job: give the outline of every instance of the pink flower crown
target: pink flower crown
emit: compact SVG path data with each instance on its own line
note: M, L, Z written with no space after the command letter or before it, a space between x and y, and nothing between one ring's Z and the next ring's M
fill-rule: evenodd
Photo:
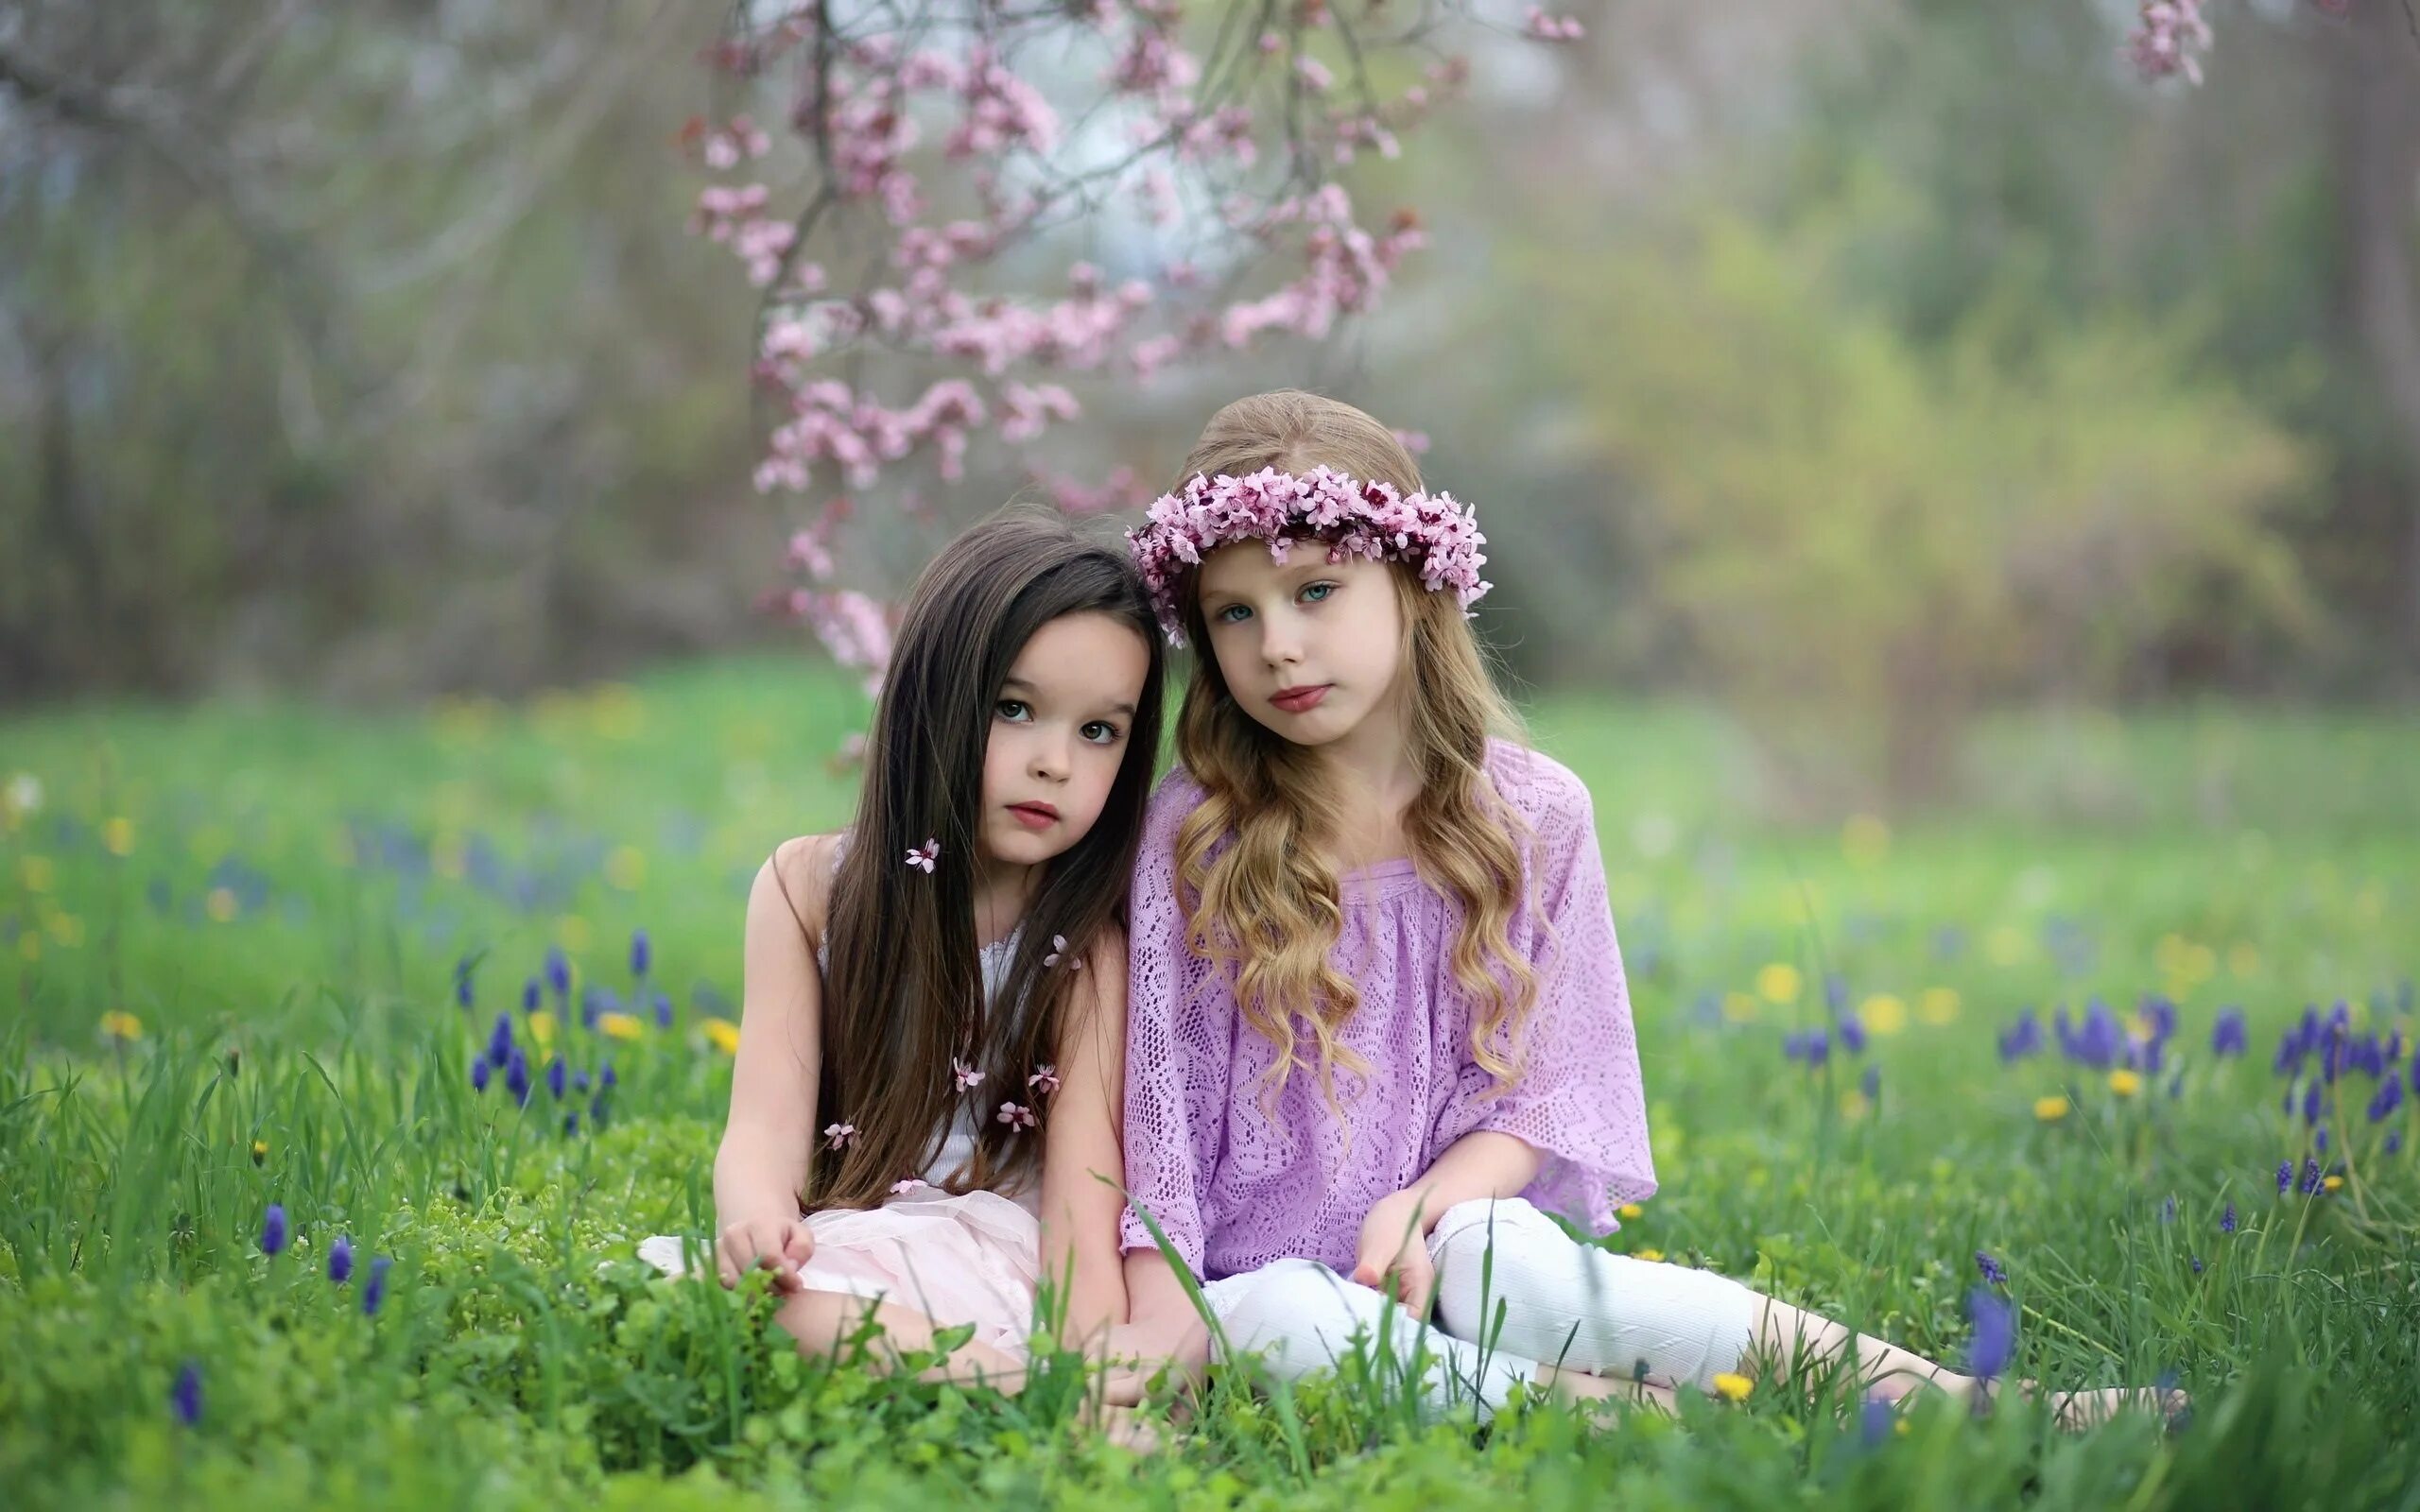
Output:
M1493 586L1479 577L1485 541L1473 509L1443 492L1402 495L1386 481L1363 482L1322 465L1299 475L1270 468L1245 477L1221 474L1214 480L1197 472L1180 494L1164 494L1150 506L1144 527L1127 533L1130 549L1171 645L1184 644L1175 588L1184 577L1219 546L1245 540L1268 540L1272 559L1282 563L1295 539L1324 540L1330 563L1354 556L1415 565L1426 589L1452 588L1465 612Z

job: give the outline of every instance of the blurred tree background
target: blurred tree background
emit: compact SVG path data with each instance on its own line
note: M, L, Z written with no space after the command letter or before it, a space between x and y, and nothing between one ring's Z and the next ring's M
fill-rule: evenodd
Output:
M2213 691L2291 700L2409 700L2420 687L2420 49L2393 5L2359 4L2343 23L2277 0L2229 9L2203 87L2146 88L2117 55L2133 8L2086 0L1982 7L1940 0L1613 0L1571 49L1478 48L1472 101L1401 162L1355 169L1357 197L1415 203L1435 235L1379 316L1321 351L1283 350L1158 387L1092 387L1063 461L1095 477L1122 463L1161 483L1217 402L1278 382L1321 386L1432 437L1431 480L1482 505L1492 540L1490 631L1527 680L1706 694L1763 734L1775 769L1810 791L1940 792L1969 717L2013 701L2152 701ZM751 289L683 224L699 184L673 144L711 88L696 54L713 38L720 0L593 9L552 0L192 5L32 0L0 9L0 699L277 687L359 700L579 681L649 660L802 633L752 612L787 529L821 502L754 494ZM942 512L966 519L1024 481L975 472Z

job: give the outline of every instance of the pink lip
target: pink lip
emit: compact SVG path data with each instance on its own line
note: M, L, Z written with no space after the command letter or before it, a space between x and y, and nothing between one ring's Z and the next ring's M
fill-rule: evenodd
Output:
M1037 802L1010 805L1008 810L1018 818L1020 823L1032 830L1039 830L1056 823L1060 816L1058 811L1051 805Z
M1277 707L1288 713L1301 713L1315 707L1321 702L1331 685L1322 684L1281 690L1270 699Z

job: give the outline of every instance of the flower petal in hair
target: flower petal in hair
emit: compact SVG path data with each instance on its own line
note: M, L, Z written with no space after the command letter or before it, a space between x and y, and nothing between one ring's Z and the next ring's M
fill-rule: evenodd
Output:
M980 1070L967 1064L961 1059L953 1058L952 1069L957 1088L962 1091L977 1087L983 1081L985 1074Z
M846 1123L835 1123L826 1126L822 1132L828 1148L837 1151L851 1143L857 1133L853 1125Z
M1054 1094L1059 1089L1061 1084L1053 1065L1044 1063L1028 1079L1028 1085L1043 1096Z
M905 864L911 868L919 868L928 875L933 874L940 850L937 838L928 837L922 847L912 849L906 853Z
M910 1177L894 1183L890 1189L890 1194L897 1195L905 1194L925 1187L929 1184L920 1177Z
M1036 1126L1038 1120L1031 1108L1011 1101L1002 1103L995 1116L996 1121L1010 1126L1011 1132Z

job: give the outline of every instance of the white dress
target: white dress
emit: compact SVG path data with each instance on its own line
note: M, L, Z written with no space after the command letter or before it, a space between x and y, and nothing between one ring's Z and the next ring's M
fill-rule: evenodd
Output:
M925 1314L940 1327L975 1324L974 1340L1021 1360L1027 1357L1040 1268L1038 1198L1031 1189L1016 1197L983 1190L954 1195L931 1184L893 1194L876 1209L822 1211L805 1217L815 1248L799 1274L805 1288L886 1301ZM926 1182L938 1182L959 1168L975 1147L974 1114L963 1107L938 1158L923 1175ZM671 1276L687 1271L683 1236L656 1236L639 1243L638 1255ZM996 994L1019 936L1017 931L981 951L982 978L987 998ZM711 1265L712 1241L686 1240L701 1269Z

